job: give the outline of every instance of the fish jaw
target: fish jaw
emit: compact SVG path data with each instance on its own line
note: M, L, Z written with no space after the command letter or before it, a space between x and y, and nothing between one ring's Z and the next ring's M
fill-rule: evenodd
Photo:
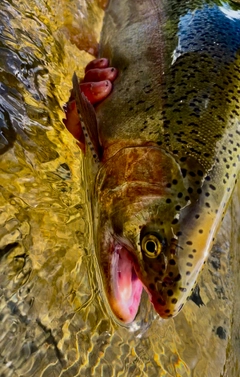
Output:
M136 316L138 311L143 287L141 282L138 278L135 271L133 260L130 253L127 249L126 246L114 237L109 234L106 241L105 237L104 248L109 251L103 257L102 263L106 266L105 271L105 279L108 283L105 290L109 304L113 312L118 319L127 324L132 322Z

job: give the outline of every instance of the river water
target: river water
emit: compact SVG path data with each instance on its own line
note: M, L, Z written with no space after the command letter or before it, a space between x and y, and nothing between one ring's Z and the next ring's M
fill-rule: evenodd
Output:
M125 327L115 323L109 314L99 287L97 268L92 245L91 225L89 219L89 204L86 197L81 153L72 137L65 129L62 121L64 117L63 106L68 99L72 75L75 70L81 76L85 66L96 52L102 22L104 1L62 0L32 0L12 1L0 0L0 127L0 366L0 377L76 376L133 377L236 377L240 375L240 315L239 277L240 257L239 215L240 211L240 186L236 188L233 199L218 236L216 243L193 296L175 319L163 321L154 313L145 294L140 312L132 325Z

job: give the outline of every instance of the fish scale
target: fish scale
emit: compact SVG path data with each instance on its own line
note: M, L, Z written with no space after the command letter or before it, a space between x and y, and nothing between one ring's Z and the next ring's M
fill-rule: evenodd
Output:
M111 285L114 280L112 255L122 248L129 251L129 258L138 277L147 291L156 310L164 319L176 315L180 310L193 289L199 274L206 260L228 204L239 173L240 135L240 115L239 110L240 76L239 62L240 40L240 21L238 11L216 1L119 1L111 0L106 12L100 44L100 55L108 58L119 71L113 92L97 109L99 141L103 152L92 198L95 218L96 250L100 266L106 266L102 270L103 283L110 305L117 317L127 322L133 320L133 315L125 318L121 306L125 303L117 302L115 291ZM144 250L144 241L149 248L158 245L161 254L150 255L151 250Z

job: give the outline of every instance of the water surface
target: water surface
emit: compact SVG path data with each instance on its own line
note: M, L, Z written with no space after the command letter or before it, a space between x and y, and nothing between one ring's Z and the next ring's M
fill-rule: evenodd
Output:
M64 114L62 108L69 95L72 74L74 70L81 76L85 65L92 59L91 53L96 53L103 13L100 2L79 0L66 1L23 0L17 2L2 0L0 6L0 94L0 259L0 375L4 377L64 376L173 377L235 377L239 375L240 342L239 317L240 310L239 285L240 247L239 224L240 202L240 187L235 191L233 199L208 262L192 298L176 318L164 321L155 314L146 296L136 321L129 328L118 325L109 314L99 287L89 216L90 209L85 190L86 184L83 180L82 155L71 136L64 128L62 121Z

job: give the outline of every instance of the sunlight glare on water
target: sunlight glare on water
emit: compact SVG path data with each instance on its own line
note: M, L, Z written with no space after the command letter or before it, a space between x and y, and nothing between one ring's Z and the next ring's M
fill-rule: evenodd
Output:
M72 75L75 70L81 77L85 66L92 58L91 53L96 53L103 14L102 8L104 2L78 0L64 1L27 0L14 2L2 0L0 4L1 33L0 56L0 127L0 300L0 373L1 377L32 376L86 376L201 377L234 377L239 375L239 323L240 301L238 292L239 280L239 229L240 189L234 193L234 202L227 214L210 258L193 297L175 319L163 321L154 313L145 293L140 313L135 322L128 327L121 326L114 321L109 312L99 288L89 216L90 209L83 180L82 156L70 134L65 130L62 120L64 116L63 107L69 96Z

